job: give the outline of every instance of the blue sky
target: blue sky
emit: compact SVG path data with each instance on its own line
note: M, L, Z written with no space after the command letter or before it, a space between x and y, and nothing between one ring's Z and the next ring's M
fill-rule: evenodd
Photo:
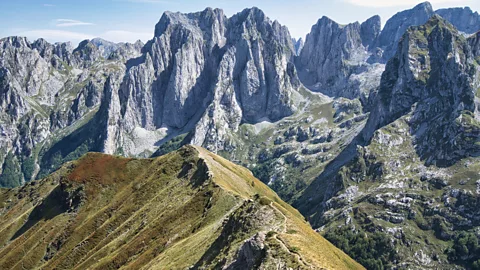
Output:
M70 41L77 43L84 39L98 37L117 42L126 41L133 42L139 39L146 41L152 37L154 27L165 10L172 11L191 12L203 10L207 7L216 7L224 9L225 13L230 16L248 7L256 6L262 9L273 20L277 20L288 27L293 37L304 37L319 18L325 15L340 23L344 24L356 21L363 21L376 14L380 15L383 23L396 12L412 7L423 1L411 0L265 0L261 1L245 0L223 0L219 1L207 0L81 0L77 1L69 0L0 0L0 37L16 35L27 36L31 41L41 36L51 42L64 41ZM432 0L431 2L435 9L445 7L462 6L469 6L476 11L480 10L480 0Z

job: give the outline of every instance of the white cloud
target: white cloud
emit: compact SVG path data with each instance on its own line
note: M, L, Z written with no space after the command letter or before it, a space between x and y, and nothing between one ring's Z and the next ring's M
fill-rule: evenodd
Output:
M424 2L425 1L413 0L401 0L403 1L395 0L342 0L348 3L360 6L375 7L385 7L408 6L413 6L420 3ZM439 4L443 4L447 3L452 4L465 4L471 1L467 0L431 0L429 1L432 5Z
M106 40L114 42L135 42L140 39L144 42L145 42L153 38L153 32L135 32L120 30L112 30L110 31L104 32L100 37Z
M66 27L79 26L94 25L93 23L85 22L80 21L71 19L57 19L56 22L56 26L59 27Z
M17 34L20 36L25 36L31 40L35 40L39 38L43 38L51 42L64 42L66 41L79 42L86 39L91 39L95 37L87 34L75 32L58 30L46 29L37 29L39 30L34 30L24 31Z
M44 7L55 7L55 5L51 4L43 4Z

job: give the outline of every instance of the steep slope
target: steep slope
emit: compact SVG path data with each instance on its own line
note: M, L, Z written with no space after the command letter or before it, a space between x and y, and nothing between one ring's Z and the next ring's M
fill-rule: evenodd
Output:
M396 53L397 45L400 40L409 27L414 26L422 25L428 21L430 17L434 15L433 7L429 2L425 2L419 4L412 9L403 11L396 14L391 18L387 21L379 36L377 41L376 46L383 49L383 57L386 62Z
M295 54L297 56L299 56L304 46L304 43L303 38L299 38L297 41L295 38L292 38L293 46L294 44Z
M283 201L270 189L252 176L251 172L199 147L186 146L177 151L155 159L129 159L94 153L88 154L77 161L65 165L58 171L43 180L19 188L0 191L2 206L0 227L1 233L0 264L1 269L33 268L50 269L55 268L86 269L124 268L129 269L269 269L273 268L316 269L361 269L363 268L312 230L299 213Z
M443 17L466 35L475 33L480 30L480 16L469 8L448 8L435 11L429 2L423 2L411 9L399 12L387 21L382 30L380 16L374 16L360 25L356 23L341 25L325 17L321 18L312 28L305 43L306 49L298 55L296 63L302 83L311 90L321 92L331 97L343 97L351 99L360 98L367 111L374 99L367 100L371 93L375 94L380 83L380 78L385 67L384 63L394 56L401 38L410 27L422 25L427 22L430 17L437 14Z
M50 44L41 38L31 44L26 38L18 37L0 39L0 161L2 165L2 171L9 171L0 175L0 186L16 186L24 182L34 179L41 170L51 168L46 168L40 159L43 151L47 151L49 147L57 141L76 130L91 119L95 114L100 105L103 88L107 78L120 79L124 71L124 61L140 53L134 49L126 50L109 59L103 58L98 48L89 41L84 41L75 50L70 43ZM124 47L133 47L129 44L119 45L119 50ZM74 152L71 158L79 158Z
M341 25L326 17L322 17L312 28L311 32L307 36L304 46L299 56L296 60L296 64L302 83L310 89L334 97L344 97L353 99L358 97L367 98L370 91L377 87L384 66L380 64L370 64L366 61L373 55L369 51L369 47L373 44L380 32L380 17L375 16L360 25L358 22L346 25Z
M399 51L390 62L382 78L382 82L375 105L364 131L363 136L366 141L370 139L374 131L412 110L414 104L413 116L410 120L411 132L418 142L416 146L420 157L425 160L427 164L450 165L460 158L477 154L478 150L476 143L478 139L477 120L475 98L478 85L476 60L468 40L461 36L453 26L435 14L425 25L415 28L407 33L399 45Z
M150 156L160 145L177 136L183 136L185 143L193 143L217 151L229 148L231 143L230 131L236 131L241 123L255 123L263 121L276 121L292 114L297 110L299 83L293 63L294 49L288 30L276 21L272 21L258 8L247 9L227 19L222 10L208 8L201 12L186 14L166 12L155 27L154 38L146 44L112 43L101 39L85 40L75 49L69 44L50 44L41 39L31 43L24 38L13 37L0 40L0 79L1 107L0 160L1 167L0 186L14 186L46 175L56 169L64 162L75 159L89 151L95 151L128 156Z
M480 16L477 12L473 12L469 7L462 8L450 8L440 9L434 12L453 24L459 31L469 34L475 33L480 30Z
M186 14L166 12L155 28L155 37L144 47L142 56L134 61L119 89L113 89L110 107L108 113L109 123L103 151L107 153L116 153L121 149L126 155L151 154L159 143L182 133L190 133L189 142L199 145L203 145L214 151L221 150L228 147L228 132L237 130L241 122L254 123L265 120L276 121L293 113L296 109L294 100L299 84L293 63L294 49L288 30L276 21L272 21L258 8L247 9L227 19L222 10L209 8L201 12Z
M467 39L449 23L435 14L425 25L410 28L402 38L395 56L387 64L375 102L366 125L360 134L323 172L305 191L295 204L301 212L309 216L314 227L323 225L327 237L339 245L345 241L355 244L355 237L348 238L353 227L357 233L367 233L381 240L390 238L393 245L388 247L390 260L381 261L391 263L390 267L416 267L427 266L431 268L463 266L470 268L478 258L476 245L472 245L461 251L465 235L476 241L475 232L479 229L478 217L478 161L480 136L477 93L478 87L477 36ZM364 257L359 261L369 268L379 264ZM353 256L358 256L353 248L348 252ZM336 229L341 224L344 230Z

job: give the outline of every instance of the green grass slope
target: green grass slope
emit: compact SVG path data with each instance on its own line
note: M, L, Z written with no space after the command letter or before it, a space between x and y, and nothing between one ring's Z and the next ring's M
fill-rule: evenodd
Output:
M244 168L230 162L199 147L186 146L177 151L154 159L127 159L95 153L88 154L77 161L69 163L43 180L14 189L0 189L0 269L227 269L364 269L362 267L311 229L302 216Z

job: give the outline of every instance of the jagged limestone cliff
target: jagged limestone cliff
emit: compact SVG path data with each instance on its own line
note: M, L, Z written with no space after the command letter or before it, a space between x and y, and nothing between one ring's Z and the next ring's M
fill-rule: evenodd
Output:
M466 39L449 23L435 14L425 25L410 28L403 36L395 55L387 64L375 102L366 125L357 138L331 163L294 204L301 212L311 216L311 223L322 226L330 239L339 239L334 237L336 226L340 225L360 233L380 234L391 238L396 256L389 267L419 267L424 265L441 268L458 264L469 267L477 259L475 246L469 247L466 254L455 251L460 245L464 234L477 231L479 224L476 217L478 210L477 168L478 163L480 131L477 95L479 70L475 53L476 36ZM448 249L453 243L453 249Z
M252 8L243 11L227 19L220 9L207 9L202 12L189 14L165 13L156 27L154 39L145 46L143 55L137 60L142 63L131 66L118 91L118 104L111 103L112 111L109 116L121 121L112 123L114 132L108 135L104 151L108 153L115 153L121 147L126 154L137 154L141 151L150 149L168 134L178 134L191 132L189 141L216 151L224 149L228 144L228 132L237 130L241 122L254 123L265 120L276 121L295 112L294 97L299 85L293 64L294 48L287 29L276 21L272 22L260 9ZM134 140L149 140L149 149ZM143 134L146 138L137 138Z

